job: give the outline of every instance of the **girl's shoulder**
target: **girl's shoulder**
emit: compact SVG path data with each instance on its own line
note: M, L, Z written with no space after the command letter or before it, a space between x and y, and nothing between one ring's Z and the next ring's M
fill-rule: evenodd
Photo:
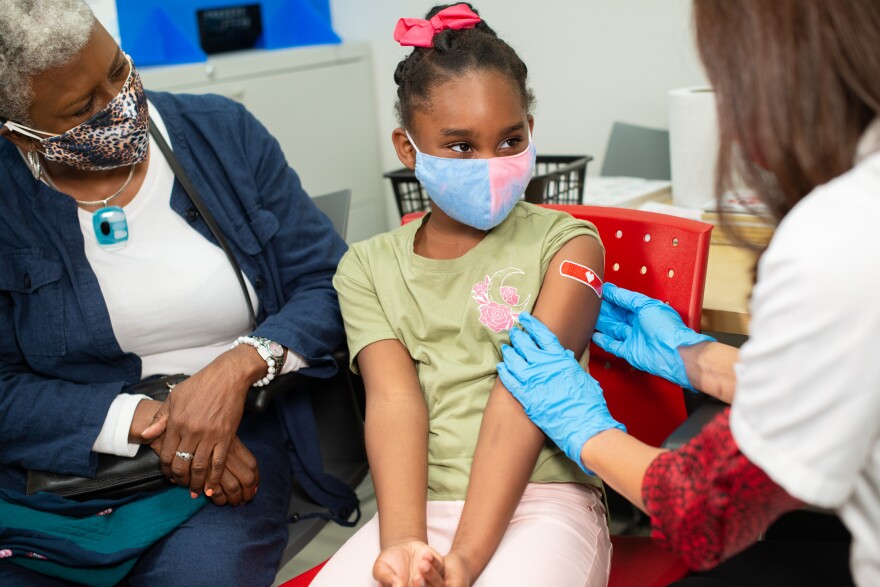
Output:
M347 266L356 263L365 267L378 266L392 262L396 263L402 258L406 256L407 248L412 246L412 238L422 220L416 220L407 224L352 244L340 262L338 272L344 273Z
M531 238L551 238L572 233L576 236L582 234L591 236L601 243L598 231L592 223L586 220L576 218L567 212L525 202L519 202L513 212L518 232L526 232L531 233Z

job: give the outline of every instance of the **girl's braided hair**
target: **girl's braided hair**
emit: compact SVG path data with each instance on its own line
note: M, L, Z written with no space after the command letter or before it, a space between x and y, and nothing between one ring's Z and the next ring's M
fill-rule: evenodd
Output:
M433 39L433 47L415 47L411 53L397 65L393 78L398 87L397 94L398 100L395 106L399 124L405 128L410 128L414 109L428 107L433 87L469 71L495 71L510 80L520 92L525 109L531 111L535 101L534 94L527 85L527 67L512 48L495 33L485 22L481 21L473 29L445 30L436 34ZM436 6L429 11L425 18L429 19L445 8L459 3ZM472 11L477 12L469 3L465 3Z

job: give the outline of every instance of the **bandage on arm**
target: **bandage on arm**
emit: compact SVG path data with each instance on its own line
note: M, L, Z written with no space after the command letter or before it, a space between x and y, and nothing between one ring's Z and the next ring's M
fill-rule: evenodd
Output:
M589 267L570 260L565 260L560 264L559 271L560 275L582 283L591 288L601 299L603 281L595 271Z

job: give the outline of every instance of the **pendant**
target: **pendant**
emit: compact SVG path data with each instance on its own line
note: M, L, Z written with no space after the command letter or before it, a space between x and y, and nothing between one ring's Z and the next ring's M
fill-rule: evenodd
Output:
M118 250L124 248L127 242L129 234L126 217L125 213L121 207L113 206L106 206L94 212L93 217L93 226L98 243L100 247L106 250Z

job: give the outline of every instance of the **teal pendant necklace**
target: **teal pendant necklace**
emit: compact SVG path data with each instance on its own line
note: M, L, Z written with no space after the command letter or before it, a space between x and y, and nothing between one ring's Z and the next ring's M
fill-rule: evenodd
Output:
M123 193L130 183L133 177L136 164L132 164L127 178L122 186L113 194L101 200L90 202L83 202L76 200L77 205L82 207L100 205L101 207L93 213L92 220L93 227L98 244L105 250L117 250L125 247L129 236L129 232L125 212L121 207L107 205L114 199ZM48 185L57 191L62 191L57 188L44 167L41 174Z

